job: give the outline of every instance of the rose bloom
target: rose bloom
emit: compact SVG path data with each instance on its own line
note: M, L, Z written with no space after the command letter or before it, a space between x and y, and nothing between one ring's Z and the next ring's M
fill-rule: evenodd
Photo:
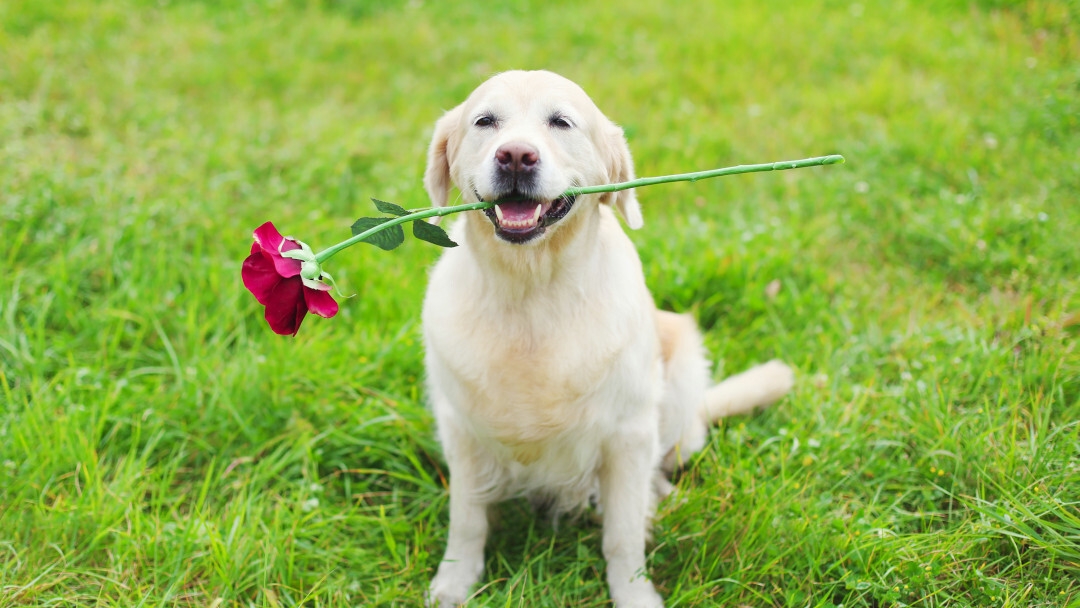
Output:
M275 333L283 335L295 335L308 311L328 319L335 316L338 311L338 305L329 292L330 286L316 280L306 280L301 277L302 261L295 259L283 257L282 252L301 249L301 245L293 239L283 237L271 222L266 222L254 231L254 242L250 254L243 262L242 277L245 286L265 308L265 319Z

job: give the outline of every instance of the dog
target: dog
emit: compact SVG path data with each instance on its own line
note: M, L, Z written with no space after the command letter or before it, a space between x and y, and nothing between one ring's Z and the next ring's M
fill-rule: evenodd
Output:
M463 604L483 573L489 504L521 495L545 503L557 514L595 505L602 523L602 546L610 595L617 608L660 607L664 602L646 575L646 545L655 504L672 489L667 475L705 445L708 425L719 418L769 404L786 394L793 385L793 372L780 361L769 361L713 386L699 331L692 317L657 310L646 286L637 250L619 224L616 213L634 230L644 223L634 191L564 197L568 188L633 180L632 158L622 129L603 115L580 86L552 72L511 70L494 76L436 122L423 182L434 206L444 206L455 186L464 202L494 201L495 208L464 213L450 231L459 247L446 250L432 269L422 311L428 393L449 471L450 520L446 550L426 596L429 606L449 607Z

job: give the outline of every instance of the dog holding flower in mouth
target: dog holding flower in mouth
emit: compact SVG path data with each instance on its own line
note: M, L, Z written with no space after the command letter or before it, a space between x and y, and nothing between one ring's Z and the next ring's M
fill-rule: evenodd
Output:
M445 251L432 272L423 312L428 390L450 473L450 521L446 551L428 591L429 604L446 608L464 603L483 572L489 504L521 495L549 504L555 512L568 512L595 504L602 515L602 548L611 598L619 608L663 606L663 601L646 575L645 550L655 503L672 489L667 475L705 444L708 425L720 417L770 404L791 390L793 371L775 360L713 385L699 332L692 317L657 310L644 281L640 259L616 217L618 213L632 230L644 222L633 190L564 197L569 188L632 180L633 162L622 129L604 116L579 86L554 73L515 71L494 76L436 122L423 182L434 205L444 207L454 186L466 202L496 202L494 208L465 213L450 234L462 246Z

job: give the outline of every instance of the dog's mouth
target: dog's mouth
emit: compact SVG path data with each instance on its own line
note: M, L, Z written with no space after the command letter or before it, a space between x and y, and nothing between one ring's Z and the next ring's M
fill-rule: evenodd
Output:
M549 201L535 199L515 191L498 199L495 206L483 211L494 225L497 236L511 243L524 243L542 235L547 228L566 216L575 202L575 197L562 197ZM477 199L483 200L477 192Z

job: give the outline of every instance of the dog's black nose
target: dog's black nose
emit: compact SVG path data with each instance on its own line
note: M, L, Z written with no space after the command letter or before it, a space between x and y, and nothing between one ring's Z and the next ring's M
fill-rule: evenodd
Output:
M528 173L533 171L539 163L539 153L537 149L529 144L518 142L512 142L501 145L496 151L495 158L500 170L511 173Z

